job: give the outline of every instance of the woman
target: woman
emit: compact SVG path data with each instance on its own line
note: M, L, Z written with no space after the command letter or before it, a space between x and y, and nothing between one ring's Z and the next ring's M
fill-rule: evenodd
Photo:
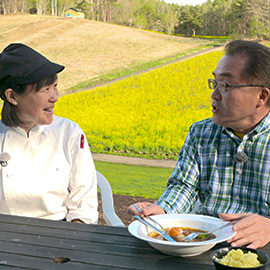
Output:
M67 119L61 118L53 115L54 106L58 99L57 74L63 70L64 66L52 62L26 45L17 43L8 45L0 55L0 95L4 102L2 112L2 120L0 124L0 139L2 156L6 159L1 161L0 188L0 213L58 220L63 220L82 223L96 223L98 218L97 207L97 196L96 173L91 154L83 132L77 124Z

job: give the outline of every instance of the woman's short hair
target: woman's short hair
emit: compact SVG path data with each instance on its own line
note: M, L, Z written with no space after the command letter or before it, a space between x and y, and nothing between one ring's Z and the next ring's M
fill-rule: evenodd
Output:
M2 117L2 121L6 126L13 127L19 126L24 123L17 117L15 110L16 105L11 104L8 100L7 100L5 95L3 95L3 100L4 102L1 115ZM12 88L12 89L16 94L21 95L26 95L27 93L34 92L38 92L42 87L51 85L53 83L57 80L57 74L53 74L47 78L40 81L36 83L28 85L24 85L22 84Z

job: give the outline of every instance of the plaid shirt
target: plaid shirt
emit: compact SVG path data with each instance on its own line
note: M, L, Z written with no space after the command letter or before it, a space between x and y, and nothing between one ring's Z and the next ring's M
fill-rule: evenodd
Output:
M166 189L156 204L160 206L168 213L186 213L191 211L198 197L202 204L197 213L214 216L218 216L219 213L256 213L265 216L270 216L270 113L257 125L256 128L244 136L242 141L229 129L213 123L212 119L207 119L196 123L192 125L187 136L185 143L180 152L176 166L171 176L168 181ZM243 152L248 156L248 160L244 163L236 162L233 158L237 152L239 153Z

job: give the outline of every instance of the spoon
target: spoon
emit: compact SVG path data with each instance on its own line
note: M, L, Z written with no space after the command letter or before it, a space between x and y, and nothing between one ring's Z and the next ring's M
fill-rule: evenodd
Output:
M175 240L168 235L166 231L162 225L152 218L148 216L149 217L143 217L143 218L139 216L135 215L135 218L142 223L147 226L150 226L152 228L159 234L168 241L175 242L176 242ZM155 226L148 222L146 219L147 219L151 220L154 224L159 226L161 228L159 229ZM141 213L142 213L142 210L135 204L133 204L134 207Z
M205 235L210 234L221 229L230 225L231 225L235 224L238 220L236 221L230 221L226 223L221 226L216 228L213 230L207 232L195 233L191 233L185 237L182 241L185 242L189 242L195 238L199 235Z
M153 222L160 227L163 232L167 232L166 231L162 225L155 220L149 216L145 217L144 218L144 219L147 218ZM133 204L134 207L141 213L142 213L142 210L135 204Z
M166 232L160 230L155 226L143 218L142 218L139 216L135 215L135 218L140 222L146 226L148 226L155 230L155 231L168 241L172 242L176 242L175 240L168 235L167 236Z

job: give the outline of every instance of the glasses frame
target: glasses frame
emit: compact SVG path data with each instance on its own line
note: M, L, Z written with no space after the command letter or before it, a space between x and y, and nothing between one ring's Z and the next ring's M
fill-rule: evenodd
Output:
M212 83L215 83L217 87L217 90L222 93L226 93L228 90L227 88L230 87L236 88L243 87L267 87L263 85L254 84L246 85L239 85L229 84L223 81L218 81L214 79L208 79L208 85L209 89L215 90L215 88L212 88ZM226 89L224 90L222 90L219 83L221 83L221 82L225 84L226 88Z

